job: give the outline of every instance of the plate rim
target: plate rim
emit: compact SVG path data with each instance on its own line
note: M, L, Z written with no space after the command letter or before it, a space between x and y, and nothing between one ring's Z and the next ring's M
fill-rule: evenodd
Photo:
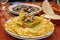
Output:
M10 8L8 8L11 13L19 15L18 14L18 12L14 11L12 8L18 5L23 5L34 6L39 8L40 10L36 12L33 13L36 13L40 11L42 11L42 10L41 6L33 4L21 3L17 3L19 4L15 4L8 7Z
M47 14L43 14L45 18L49 18L48 16L50 16L50 19L52 19L52 20L60 20L60 18L53 18L54 17L54 15L47 15ZM58 14L57 16L59 16L60 17ZM51 16L53 16L52 18ZM55 15L56 16L56 15Z

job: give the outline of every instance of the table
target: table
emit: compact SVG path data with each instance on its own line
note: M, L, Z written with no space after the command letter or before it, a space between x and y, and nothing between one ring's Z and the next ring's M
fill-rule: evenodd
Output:
M11 14L10 12L7 12L6 16L3 15L3 16L0 16L0 40L20 40L10 36L10 35L7 34L7 33L5 32L4 27L1 21L3 21L3 22L6 21L8 17L9 18L9 17L13 17L14 15ZM55 30L54 33L49 37L41 40L60 40L60 25L55 25ZM60 12L58 11L60 7L55 3L54 2L50 2L50 5L51 5L57 14L59 14ZM39 5L39 6L42 6L42 2L26 2L26 3L33 3L33 4ZM7 3L6 6L9 7L10 3ZM0 14L3 14L4 12L0 10ZM0 5L0 8L1 8L1 5ZM3 20L1 20L2 18ZM4 19L6 19L5 21ZM8 10L8 9L7 10ZM3 18L4 18L4 19Z

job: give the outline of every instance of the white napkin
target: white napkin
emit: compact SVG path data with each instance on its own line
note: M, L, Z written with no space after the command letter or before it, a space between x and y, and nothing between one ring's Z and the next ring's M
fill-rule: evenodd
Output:
M43 4L42 5L43 12L45 13L45 17L55 19L60 19L60 16L55 14L55 13L52 8L48 1L49 0L44 0Z

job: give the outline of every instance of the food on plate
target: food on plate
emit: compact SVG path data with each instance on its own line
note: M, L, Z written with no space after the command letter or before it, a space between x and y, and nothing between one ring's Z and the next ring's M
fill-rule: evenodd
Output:
M18 5L14 7L13 6L13 10L17 12L20 12L18 11L22 10L26 13L30 13L39 11L40 9L36 7L25 5Z
M33 37L37 36L41 36L45 35L51 31L53 30L53 26L54 26L50 21L50 19L45 19L43 15L39 16L34 16L32 13L26 14L22 11L18 14L20 15L16 17L12 17L9 19L10 20L5 23L5 28L6 28L11 32L20 36Z

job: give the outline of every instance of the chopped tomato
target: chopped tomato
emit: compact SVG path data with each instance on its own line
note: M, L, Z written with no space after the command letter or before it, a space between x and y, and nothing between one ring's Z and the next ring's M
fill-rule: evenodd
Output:
M25 24L23 24L22 27L25 28L28 26Z
M22 21L26 20L24 19L26 18L22 18Z

